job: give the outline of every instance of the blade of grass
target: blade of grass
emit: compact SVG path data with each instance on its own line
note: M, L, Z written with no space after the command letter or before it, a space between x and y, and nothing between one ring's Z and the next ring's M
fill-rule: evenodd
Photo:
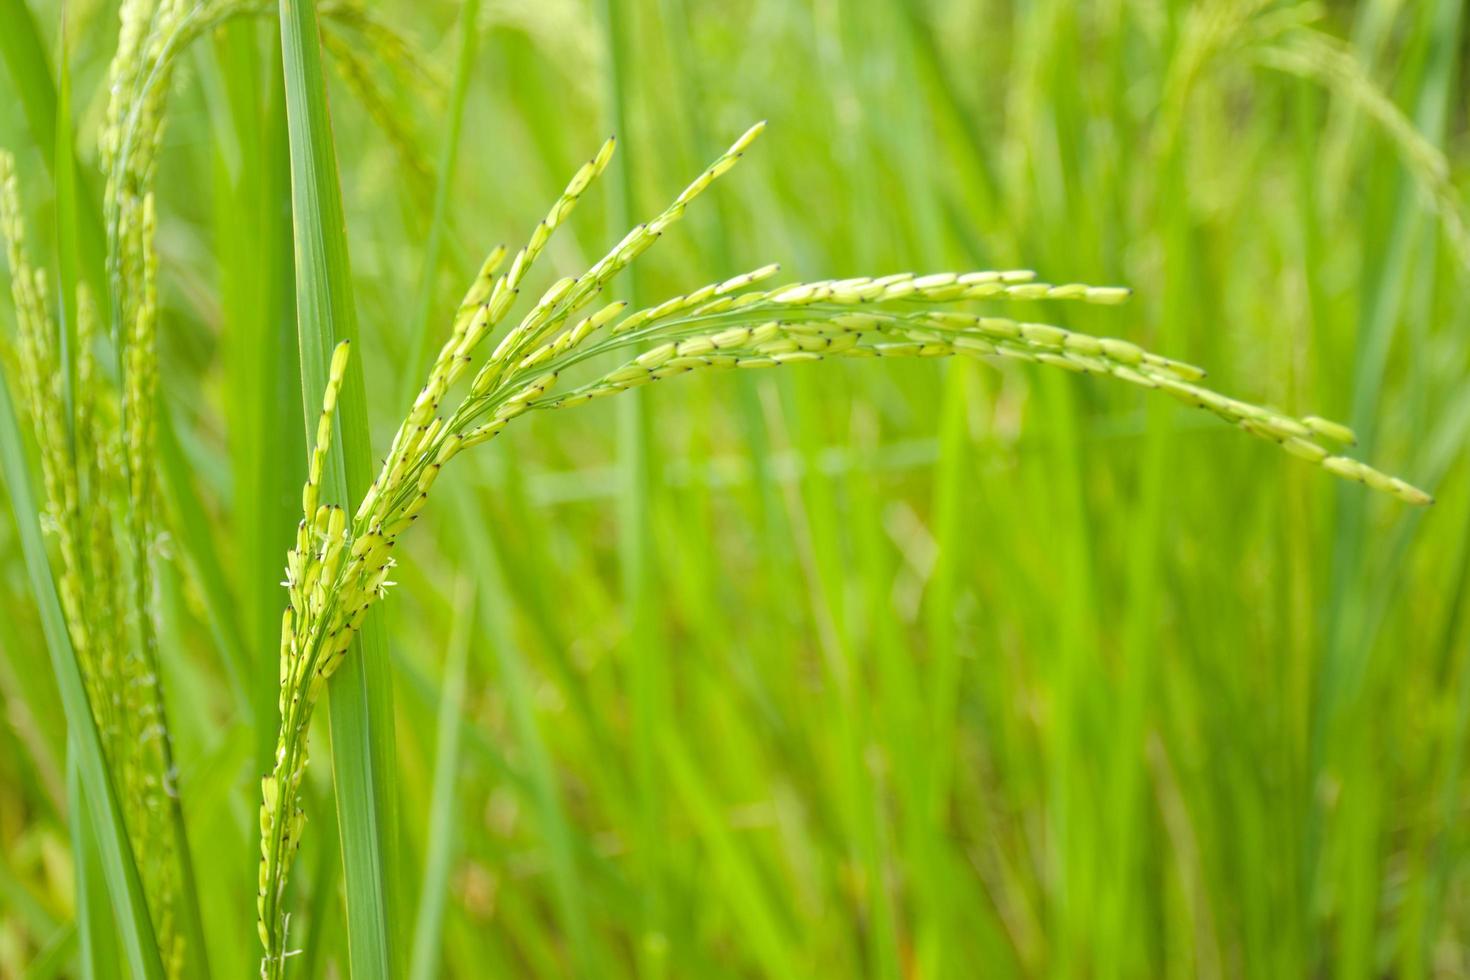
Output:
M6 30L0 33L0 52L11 74L14 94L37 142L45 146L54 147L56 143L55 125L57 104L56 91L52 83L52 75L45 53L45 48L28 4L23 0L0 0L0 21L6 24Z
M352 975L359 978L387 978L395 975L392 863L388 856L396 837L393 792L394 741L390 668L386 652L386 632L381 615L369 617L329 693L330 723L340 840L346 881L348 944ZM331 353L338 341L356 341L357 329L340 186L322 68L320 38L313 0L282 0L279 7L291 166L296 265L298 342L305 418L314 418L325 387ZM370 482L371 454L361 357L350 359L337 416L340 451L329 455L323 485L328 498L344 505L362 496Z
M51 980L55 977L65 975L63 971L69 966L77 952L78 932L74 924L68 923L57 929L31 962L24 976L24 980Z
M411 403L414 394L413 387L428 369L436 332L431 326L435 321L435 289L449 224L449 205L457 161L469 85L474 66L479 37L479 13L482 0L463 0L458 21L460 40L455 75L445 129L439 155L438 176L427 239L424 250L411 359L403 376L399 403Z
M7 66L13 82L12 93L19 103L34 141L47 167L55 174L55 151L61 134L57 133L58 91L35 20L25 0L0 0L0 22L6 26L0 33L0 58ZM86 189L78 214L80 221L79 253L83 271L93 288L94 298L105 307L108 297L103 278L104 238L100 209L95 206L96 195L73 161L73 186Z
M973 503L974 492L968 482L968 454L973 450L967 441L966 418L975 366L961 360L947 367L940 421L941 454L935 478L933 532L939 546L926 600L925 623L931 655L923 685L924 701L913 710L929 719L928 744L935 746L918 784L916 803L922 816L912 847L920 856L917 872L931 907L922 944L923 954L939 965L950 961L949 931L961 917L954 915L953 896L942 886L946 839L945 820L954 789L954 754L947 748L955 743L961 691L961 651L956 639L956 595L961 586L957 563L964 550L958 538L976 534L963 512ZM978 916L966 916L972 920L965 928L978 929Z
M59 287L61 386L68 441L73 458L75 454L75 395L77 380L77 336L76 313L78 276L76 174L72 137L70 75L68 60L66 7L62 6L60 21L59 81L56 100L54 128L55 146L53 173L56 192L55 216L60 279Z
M304 424L296 394L300 389L295 330L289 159L279 49L261 57L254 24L230 24L215 38L220 84L205 90L213 96L210 115L218 129L216 216L225 343L228 351L231 420L230 443L235 505L232 520L237 553L240 637L246 652L247 688L253 706L256 770L268 769L276 741L270 720L276 712L277 685L274 659L280 612L279 572L282 555L289 549L305 467ZM225 147L237 147L236 158L227 156Z
M558 787L556 772L535 712L535 700L524 657L511 631L502 556L488 533L468 533L464 540L480 587L480 617L490 631L490 641L517 736L527 760L533 803L548 848L557 924L571 947L574 975L586 978L606 975L596 968L587 908L576 851L576 838ZM469 491L453 486L453 500L464 528L481 528Z
M1368 451L1375 444L1380 395L1395 334L1399 326L1414 276L1423 274L1415 249L1425 221L1425 211L1410 176L1396 167L1390 189L1392 221L1370 271L1364 278L1362 312L1358 323L1350 424ZM1323 670L1320 695L1321 708L1313 722L1313 754L1320 757L1339 709L1358 695L1369 652L1361 639L1361 590L1369 584L1356 574L1363 557L1367 503L1362 496L1339 492L1332 570L1330 634L1332 651ZM1462 4L1441 0L1431 12L1433 27L1422 73L1414 90L1414 124L1434 146L1442 145L1455 73L1454 55L1461 32ZM1321 758L1314 758L1313 767L1321 766Z
M747 946L751 957L760 963L762 975L777 978L793 978L810 974L802 967L798 948L786 927L771 910L776 908L757 872L756 864L743 854L741 844L729 827L718 800L702 777L698 767L670 729L661 734L659 745L673 788L686 808L702 842L708 849L712 871L722 886L718 889L719 901L726 904L742 930L743 944Z
M35 768L37 789L53 812L65 813L64 778L64 747L65 728L58 701L44 672L35 670L32 653L33 639L28 635L24 641L18 639L16 624L9 617L0 617L0 703L4 703L9 728L14 732L16 743L13 751L19 756L23 748ZM0 901L9 899L4 889L6 869L0 860Z
M642 975L659 976L663 969L661 958L651 952L667 946L667 903L663 860L663 794L656 740L670 721L668 674L665 652L654 617L652 600L656 586L652 555L655 466L647 401L643 392L634 392L618 406L618 449L621 474L618 507L619 565L629 626L625 642L633 716L633 770L638 801L637 852L643 896L644 936L638 947ZM607 57L607 100L612 128L624 145L613 163L612 191L608 197L609 227L617 233L630 226L636 209L628 110L633 95L631 83L630 4L625 0L603 0L601 10ZM619 296L638 308L639 286L634 268L627 269Z
M299 980L315 980L324 975L327 963L342 943L337 930L330 926L331 910L339 895L340 850L329 843L337 834L335 814L322 800L322 805L313 808L324 815L323 839L319 841L310 879L311 895L307 915L307 934L303 945L304 951L295 967L294 976Z
M81 975L87 979L108 976L112 965L118 962L117 936L104 885L100 885L97 845L80 782L80 772L74 752L69 751L67 767L68 824L71 837L75 876L75 905ZM74 748L74 740L69 740L69 749Z
M439 975L441 965L442 925L447 895L450 864L455 852L455 819L463 709L468 655L473 628L475 596L468 579L462 578L455 589L454 616L438 714L433 783L430 810L428 851L414 931L409 980L428 980Z
M47 907L17 876L17 869L11 864L15 856L7 854L0 857L0 902L3 902L11 923L22 925L33 935L44 935L57 929L62 925ZM67 812L64 805L56 812L64 816Z
M38 605L51 663L58 684L79 771L79 778L97 836L102 868L123 940L124 958L136 980L163 980L163 969L141 883L118 800L104 756L101 739L85 692L80 667L70 640L41 533L38 510L31 491L20 432L7 384L0 374L0 465L9 493L35 600Z
M1368 686L1373 652L1366 615L1379 582L1371 572L1377 567L1397 568L1395 563L1369 563L1368 503L1359 495L1337 493L1327 624L1328 648L1319 677L1310 733L1310 786L1315 788L1335 779L1348 789L1332 808L1324 807L1319 794L1313 794L1305 834L1302 890L1316 908L1323 904L1316 896L1334 886L1343 894L1342 922L1336 923L1336 954L1344 975L1370 975L1378 879L1376 837L1382 817L1378 784L1362 777L1362 712L1376 713L1378 699ZM1350 422L1367 451L1377 443L1376 422L1395 338L1406 315L1415 284L1436 268L1432 255L1424 255L1426 214L1410 176L1396 165L1384 192L1391 204L1389 223L1365 273L1356 337ZM1443 0L1419 10L1424 19L1422 62L1406 94L1412 100L1414 125L1435 147L1443 144L1454 89L1464 5Z
M159 469L165 476L161 487L183 557L204 601L208 625L241 717L251 724L259 725L249 694L250 663L239 639L241 634L235 620L234 605L217 550L204 544L212 539L213 531L193 481L190 467L172 425L159 427L157 443ZM165 396L160 392L160 415L167 412Z

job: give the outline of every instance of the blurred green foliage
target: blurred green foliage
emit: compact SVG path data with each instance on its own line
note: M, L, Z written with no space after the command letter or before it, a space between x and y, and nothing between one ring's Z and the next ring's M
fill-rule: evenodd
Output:
M1121 309L1046 308L1054 322L1132 339L1211 368L1211 384L1243 397L1353 421L1367 458L1437 494L1424 513L1345 484L1163 398L1017 365L866 362L696 377L644 391L624 418L598 404L533 419L455 467L402 556L393 600L384 604L397 717L399 939L418 976L775 977L1452 977L1470 972L1465 752L1470 731L1470 314L1459 200L1469 170L1463 5L1454 1L1336 3L996 0L482 0L462 86L460 7L397 0L373 9L423 55L360 32L327 60L375 446L401 419L423 329L439 333L491 245L518 242L619 118L621 167L548 249L540 278L575 272L667 199L751 121L771 121L762 143L643 261L634 289L648 301L773 260L798 278L1021 265L1054 280L1130 284L1136 298ZM273 741L281 575L304 471L280 45L270 16L233 23L194 48L180 71L159 179L163 386L178 442L159 614L176 754L215 975L253 976L257 792ZM71 975L76 957L63 719L13 521L0 533L0 976ZM310 833L296 871L295 977L341 975L347 960L324 725ZM117 12L110 0L80 0L66 7L77 154L88 187ZM41 256L53 231L53 186L10 74L0 74L0 143L17 151ZM30 8L54 63L61 5ZM24 7L6 0L0 32L17 37ZM462 98L460 142L444 137Z

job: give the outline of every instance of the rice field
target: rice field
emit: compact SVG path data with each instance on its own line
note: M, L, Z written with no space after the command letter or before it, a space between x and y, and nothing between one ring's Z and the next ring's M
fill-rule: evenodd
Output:
M1457 977L1470 975L1470 302L1470 133L1464 5L1451 1L1069 0L426 0L0 0L0 978L481 978Z

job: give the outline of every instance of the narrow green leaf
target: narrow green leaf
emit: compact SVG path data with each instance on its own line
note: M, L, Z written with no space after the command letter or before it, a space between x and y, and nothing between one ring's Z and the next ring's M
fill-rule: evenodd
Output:
M77 952L78 940L78 930L73 924L67 923L57 929L31 962L24 976L25 980L47 980L64 975L63 971L70 963Z
M164 477L161 487L172 518L172 525L178 532L174 536L195 582L199 586L212 636L241 717L254 722L254 710L250 699L247 680L250 672L250 662L239 641L240 633L220 557L214 545L213 532L194 485L190 468L173 426L159 426L157 443L159 467ZM167 413L166 398L160 392L159 415Z
M346 879L349 958L355 978L394 976L391 846L396 836L392 775L394 751L391 681L382 616L369 617L331 689L329 702L339 830ZM338 341L355 341L357 330L341 194L322 69L319 32L313 0L280 0L280 18L292 180L292 196L295 231L297 322L305 417L316 418L326 381L331 353ZM371 480L371 457L361 357L350 360L337 415L340 452L329 455L323 485L329 497L344 505L362 496Z
M67 38L66 9L64 5L61 12L59 70L59 79L54 126L55 146L53 169L56 192L55 213L60 280L60 350L62 373L62 389L68 440L74 454L75 396L77 380L77 324L78 246L75 156L73 151Z
M479 36L478 18L482 0L464 0L458 22L460 41L454 82L439 159L438 176L427 240L425 244L414 334L411 340L413 356L403 375L400 403L411 402L414 389L429 367L435 336L435 285L449 225L449 204L457 161L469 85L474 65Z
M26 0L0 0L0 24L6 25L0 32L0 59L6 64L13 82L12 91L20 105L36 146L46 166L55 174L58 133L56 129L58 94L40 33ZM81 199L79 252L83 272L93 289L95 300L105 308L108 296L103 275L105 237L96 195L86 180L74 175Z
M0 52L12 77L14 93L37 143L50 149L56 146L55 122L57 114L57 96L42 40L26 0L0 0L0 20L7 28L0 32Z
M330 910L338 901L339 893L340 850L329 843L337 834L335 815L323 800L314 810L324 815L323 838L320 842L307 881L298 881L297 888L309 884L310 898L306 913L307 931L302 944L303 954L294 966L294 976L299 980L315 980L325 974L326 965L342 944Z
M231 423L229 435L234 504L231 519L239 608L236 616L247 663L246 686L253 706L256 770L269 769L275 745L276 665L281 596L279 573L283 554L290 548L299 511L299 490L305 475L305 452L295 329L289 162L279 48L260 52L254 24L240 23L223 28L214 38L220 84L206 88L217 138L215 220Z
M462 579L455 590L454 617L438 712L433 785L430 807L428 850L414 932L409 980L431 980L441 972L441 931L447 895L450 864L455 850L455 819L466 672L475 612L474 591L468 579Z
M629 664L633 725L632 761L638 797L636 856L642 881L643 941L638 944L645 974L657 974L662 968L654 952L666 946L668 911L665 893L663 804L663 780L659 772L656 739L670 721L668 672L654 609L656 582L653 549L653 522L656 458L650 442L650 419L645 392L633 391L617 407L620 476L618 506L619 564L630 627L624 645ZM613 187L608 206L609 227L618 232L630 226L636 209L628 112L632 95L629 76L632 56L627 0L602 0L602 14L608 61L608 107L612 130L622 141L622 154L611 163ZM636 269L626 269L618 294L636 309L640 299Z
M772 911L775 907L757 873L755 863L745 854L721 811L721 803L701 776L697 765L671 731L661 734L660 749L673 787L694 823L703 844L708 848L710 864L720 883L719 898L739 925L743 943L760 963L764 975L776 978L792 978L808 974L799 965L793 939Z
M454 503L463 527L474 529L464 539L480 590L481 617L489 632L489 645L493 650L520 747L525 754L532 800L548 851L557 925L571 947L575 976L598 977L606 973L596 969L584 887L580 877L575 832L563 802L551 756L537 718L531 679L511 628L503 559L494 539L477 519L471 492L451 484Z
M118 957L116 932L104 885L100 881L96 838L83 798L75 752L69 750L67 767L68 822L75 868L75 903L81 974L83 978L107 977ZM74 741L69 739L69 749L73 747Z

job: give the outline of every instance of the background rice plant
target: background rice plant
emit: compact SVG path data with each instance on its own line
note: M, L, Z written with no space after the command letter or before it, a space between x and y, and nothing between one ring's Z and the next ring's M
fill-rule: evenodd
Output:
M373 10L415 47L347 26L326 64L373 448L385 446L467 279L491 244L520 241L570 174L615 126L628 164L550 245L533 290L584 267L757 118L771 121L762 145L641 265L636 290L647 301L777 259L794 278L1026 264L1057 281L1128 282L1135 300L1117 311L1049 306L1046 317L1206 364L1220 388L1288 409L1351 418L1370 458L1436 492L1427 513L1344 486L1201 415L1111 384L961 363L839 363L758 376L702 375L640 393L642 421L588 408L536 418L464 461L400 559L396 600L380 605L395 712L392 956L416 975L597 976L1454 976L1470 971L1464 817L1470 690L1467 308L1458 203L1467 172L1461 4L1075 2L486 0L477 5L388 3ZM168 535L158 568L164 679L211 968L221 977L253 974L257 794L273 745L281 565L296 519L305 461L290 193L293 159L275 8L196 44L177 79L158 186L163 399L177 439L159 435ZM80 973L65 722L17 522L0 525L0 971L38 976ZM57 6L1 2L0 144L16 150L37 256L55 254L54 103L30 113L61 52ZM319 728L306 843L294 869L294 976L324 976L350 961L325 725ZM81 193L97 193L95 135L116 28L113 3L70 5L66 47ZM0 302L8 358L14 312ZM34 23L41 60L19 42Z

